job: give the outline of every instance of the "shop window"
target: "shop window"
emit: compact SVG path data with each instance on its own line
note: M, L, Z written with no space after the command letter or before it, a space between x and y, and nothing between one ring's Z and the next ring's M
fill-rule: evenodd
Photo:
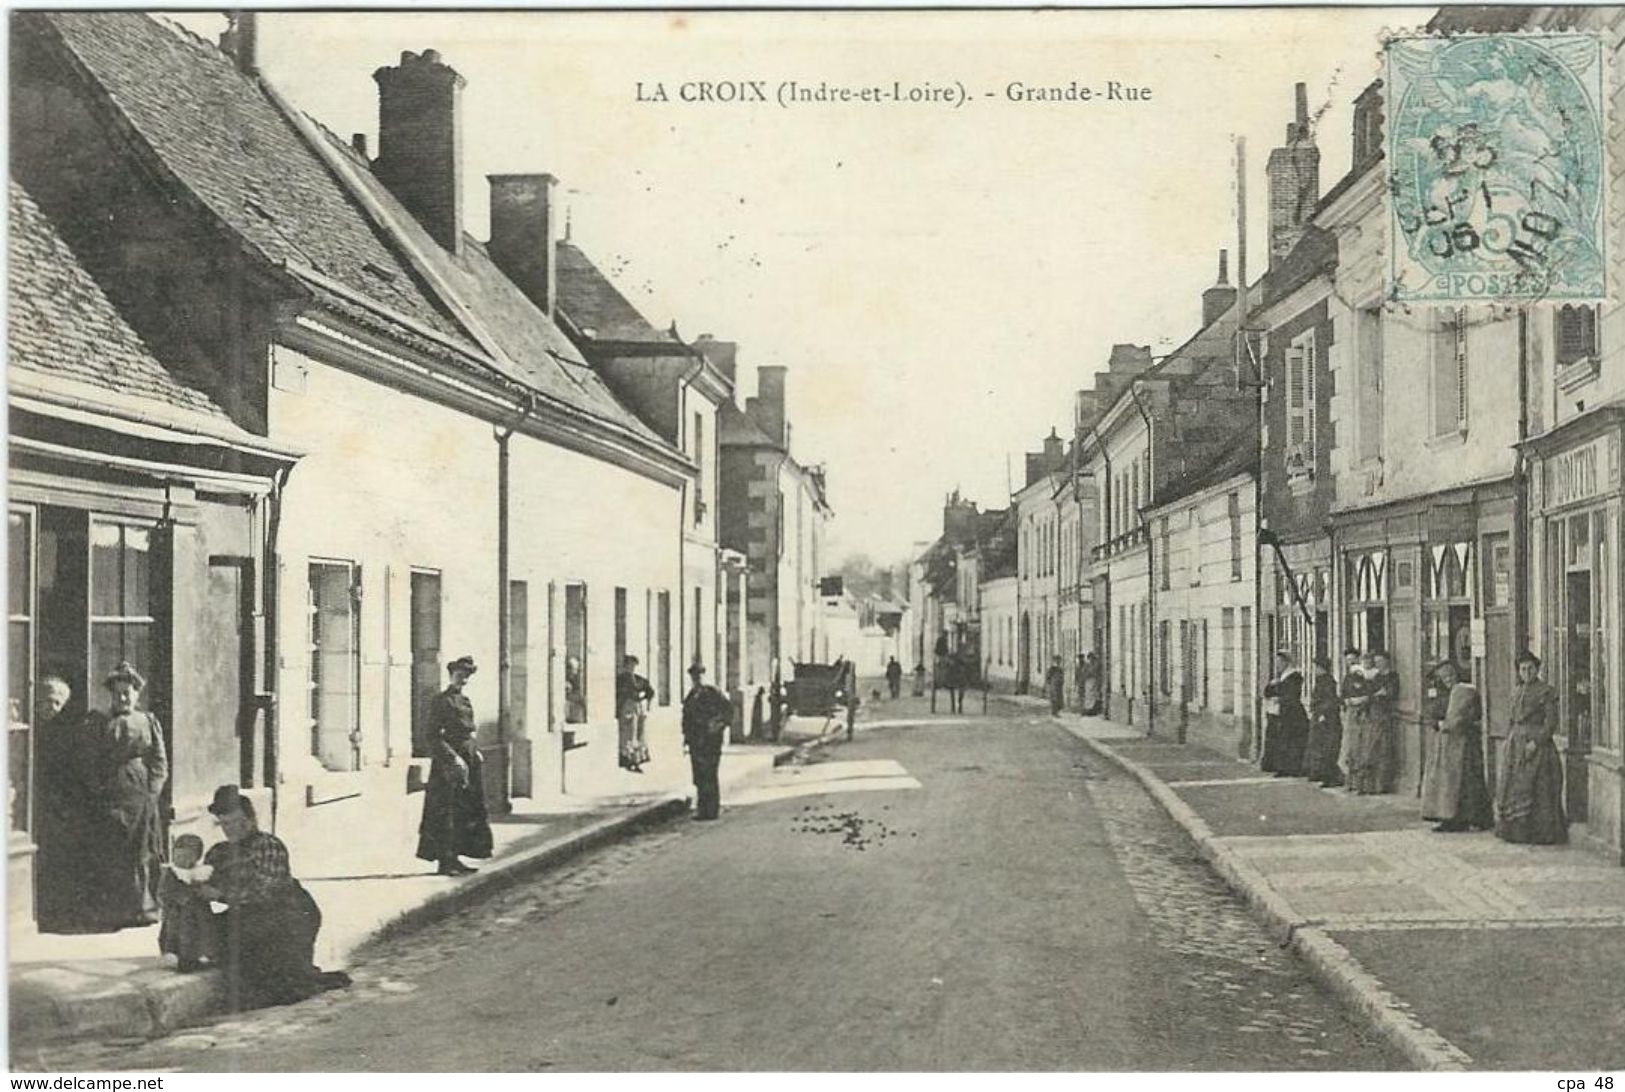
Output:
M1554 314L1554 340L1555 362L1560 368L1584 361L1592 361L1600 356L1598 340L1598 308L1593 305L1564 305Z
M9 684L8 751L8 811L12 833L31 831L32 797L32 725L34 720L35 634L35 584L33 514L24 510L11 510L8 514L8 662Z
M565 720L567 724L587 723L589 706L588 619L588 586L579 582L565 585Z
M155 621L152 597L154 531L150 526L95 520L91 523L91 640L90 679L98 683L121 661L127 661L150 678L155 676L154 643Z
M433 699L443 688L441 677L442 649L442 590L440 573L432 570L413 570L410 574L409 604L411 672L413 699L411 713L412 751L413 757L428 757L430 753L428 734Z
M309 620L309 720L311 753L329 771L351 771L359 768L360 745L359 688L360 662L360 568L347 561L324 561L310 563L307 596Z

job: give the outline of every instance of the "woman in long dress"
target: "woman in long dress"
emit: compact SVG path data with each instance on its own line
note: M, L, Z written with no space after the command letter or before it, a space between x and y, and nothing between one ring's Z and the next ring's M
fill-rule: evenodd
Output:
M323 918L315 901L292 875L287 847L275 835L259 830L253 803L234 784L218 787L208 809L216 818L226 839L211 847L203 860L212 870L207 881L198 888L200 894L227 907L214 917L216 936L212 944L224 967L231 1010L297 1002L322 990L348 985L351 979L342 972L322 972L313 963L314 945Z
M1429 708L1437 711L1437 717L1428 717L1429 728L1421 794L1422 818L1436 822L1436 832L1460 832L1471 828L1488 829L1492 824L1490 803L1485 782L1481 744L1481 701L1475 686L1460 679L1455 662L1447 660L1438 666L1430 693Z
M85 843L87 880L84 891L90 904L88 917L97 929L110 930L151 925L159 920L156 892L157 870L163 853L158 800L169 774L162 726L155 716L136 707L147 682L129 662L120 662L104 680L110 696L110 710L88 713L83 738L90 752L92 826Z
M642 765L651 759L645 736L645 704L654 698L655 692L646 678L636 673L639 662L637 656L627 655L616 679L616 699L618 734L618 761L620 766L632 772L642 773Z
M1343 734L1338 686L1332 675L1330 661L1323 657L1313 660L1309 710L1309 731L1304 760L1304 773L1310 779L1328 788L1344 784L1339 759Z
M419 833L417 858L437 862L440 875L460 876L478 871L460 860L461 856L487 858L492 855L493 841L484 794L481 756L476 743L473 708L463 689L477 668L471 656L464 656L448 665L451 682L430 707L429 737L432 759Z
M1518 683L1514 690L1510 712L1510 731L1502 746L1497 788L1495 834L1507 842L1535 844L1560 844L1568 842L1566 816L1562 802L1563 774L1561 760L1553 739L1558 723L1558 698L1555 690L1539 677L1540 660L1527 650L1517 659Z
M1343 785L1346 790L1352 790L1352 776L1358 764L1356 756L1362 753L1366 723L1367 682L1363 658L1359 651L1351 648L1343 653L1343 674L1337 687L1342 721L1342 739L1338 759L1338 763L1343 775Z
M1385 653L1376 653L1370 659L1374 673L1367 677L1363 724L1357 749L1351 749L1350 787L1358 794L1385 794L1393 791L1396 771L1398 680Z
M1264 695L1267 701L1273 701L1276 712L1267 729L1264 749L1260 764L1262 770L1282 777L1303 775L1304 769L1304 755L1308 732L1308 722L1302 701L1304 685L1302 675L1293 665L1291 655L1282 650L1276 654L1276 676L1265 686Z

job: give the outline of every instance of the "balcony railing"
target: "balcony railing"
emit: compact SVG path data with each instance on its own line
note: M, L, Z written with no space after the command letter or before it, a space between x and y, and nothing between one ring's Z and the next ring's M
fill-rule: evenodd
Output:
M1092 548L1090 554L1092 561L1104 561L1146 544L1149 536L1148 526L1141 525Z

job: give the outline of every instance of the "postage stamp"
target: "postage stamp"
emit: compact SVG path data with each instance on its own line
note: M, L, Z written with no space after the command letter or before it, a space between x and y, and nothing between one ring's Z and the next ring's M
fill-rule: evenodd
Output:
M1395 36L1384 41L1388 110L1386 145L1390 178L1389 297L1395 301L1453 306L1476 302L1604 300L1609 294L1606 218L1605 69L1600 40L1584 34L1501 34L1473 36Z

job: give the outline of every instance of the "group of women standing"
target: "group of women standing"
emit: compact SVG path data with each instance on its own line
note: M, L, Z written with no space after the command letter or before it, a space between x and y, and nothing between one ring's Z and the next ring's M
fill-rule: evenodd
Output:
M1510 705L1510 731L1496 753L1498 775L1493 805L1487 785L1482 740L1482 704L1478 692L1453 661L1444 661L1430 673L1421 713L1425 732L1423 777L1420 790L1422 815L1441 833L1494 829L1498 837L1514 843L1555 844L1568 840L1561 798L1563 775L1553 736L1557 726L1557 693L1539 677L1540 659L1526 651L1517 660L1518 680ZM1287 652L1277 653L1275 674L1265 688L1266 732L1260 767L1280 777L1300 776L1327 787L1340 786L1361 795L1393 793L1398 767L1398 677L1385 653L1346 652L1343 677L1335 680L1328 659L1316 658L1305 704L1305 682Z

